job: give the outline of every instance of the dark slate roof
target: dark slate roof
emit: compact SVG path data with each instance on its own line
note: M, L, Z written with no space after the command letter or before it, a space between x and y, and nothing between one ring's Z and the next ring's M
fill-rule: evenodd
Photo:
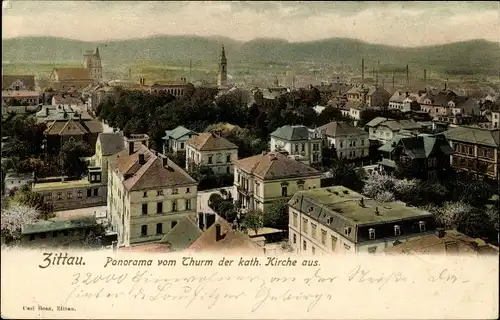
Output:
M443 135L427 136L408 136L396 135L393 139L382 146L377 150L384 152L393 152L397 146L401 146L404 150L405 154L414 159L422 159L427 158L434 152L442 153L448 156L454 152Z
M100 133L98 137L99 142L101 147L101 152L103 156L113 155L121 151L125 148L124 138L122 133Z
M309 138L309 130L307 127L300 125L294 126L286 125L279 128L273 132L272 131L271 136L285 140L291 141L302 140L308 140Z
M174 129L165 131L166 135L161 139L171 139L169 138L176 140L184 136L189 134L193 134L196 135L197 133L182 126L179 126Z
M201 229L189 218L181 218L178 222L173 229L172 229L164 236L160 242L165 243L170 243L170 248L174 251L179 251L183 250L187 248L203 233Z
M494 129L494 130L482 128L472 127L455 127L445 132L446 137L450 140L458 141L480 145L488 146L493 147L500 147L500 129Z
M318 128L318 130L324 134L331 137L352 136L367 135L367 132L359 128L344 122L331 122Z

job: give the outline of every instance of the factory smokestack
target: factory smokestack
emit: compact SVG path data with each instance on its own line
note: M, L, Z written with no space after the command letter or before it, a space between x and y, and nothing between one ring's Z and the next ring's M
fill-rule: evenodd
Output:
M426 87L427 83L427 73L425 68L424 70L424 84Z
M364 63L364 59L362 59L362 63L361 67L362 71L361 69L362 73L361 74L362 78L362 82L364 82L364 72L365 68Z
M408 86L409 84L409 65L406 65L406 80Z

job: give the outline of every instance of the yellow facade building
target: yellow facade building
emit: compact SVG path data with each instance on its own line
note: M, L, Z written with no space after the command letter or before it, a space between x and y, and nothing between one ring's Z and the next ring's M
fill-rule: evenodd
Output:
M235 170L234 193L241 202L242 208L249 210L259 210L263 211L270 203L293 196L297 191L311 189L320 187L321 173L311 167L278 152L273 152L254 156L238 160L234 162Z

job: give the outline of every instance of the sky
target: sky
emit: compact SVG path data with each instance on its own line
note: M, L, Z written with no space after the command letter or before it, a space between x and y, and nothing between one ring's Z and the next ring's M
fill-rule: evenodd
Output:
M246 42L256 38L281 38L292 42L316 40L335 37L356 39L372 43L408 47L430 45L477 39L500 42L500 2L392 2L387 1L373 2L255 2L237 1L233 2L215 1L178 2L169 1L36 1L10 0L3 7L2 38L25 36L54 36L89 41L111 40L137 38L159 35L179 35L222 36Z

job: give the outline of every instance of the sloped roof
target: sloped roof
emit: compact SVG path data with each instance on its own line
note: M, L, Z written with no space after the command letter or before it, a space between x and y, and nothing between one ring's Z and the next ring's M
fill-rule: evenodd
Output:
M93 133L102 133L103 131L103 126L101 122L96 120L92 120L88 121L83 121L81 122L83 126L87 128L88 132Z
M80 123L71 119L64 122L60 121L54 121L48 125L47 129L45 130L45 134L50 135L82 135L88 133L87 129Z
M328 135L326 136L335 137L348 136L367 135L368 133L361 129L344 122L331 122L318 128L322 133Z
M273 133L272 131L271 136L290 141L303 140L308 140L309 138L309 131L307 127L299 125L295 126L286 125L276 129Z
M225 220L219 217L218 220L197 238L187 249L198 252L203 251L216 251L246 253L263 253L263 248L254 243L249 236L245 235L241 231L232 229L231 225ZM216 225L219 224L221 228L221 233L222 239L217 242L216 235Z
M367 123L366 126L371 127L375 127L382 123L387 121L392 120L384 117L376 117Z
M455 127L445 132L446 137L451 140L458 141L487 146L496 147L500 147L500 129L494 129L494 130L482 128L472 127Z
M97 141L100 143L101 153L104 156L112 155L117 153L125 149L124 136L120 131L115 133L99 133Z
M175 226L162 238L161 243L168 243L173 251L179 251L183 250L187 248L203 233L201 229L189 218L181 218Z
M2 90L4 90L11 86L12 84L18 80L22 81L25 86L33 90L35 89L35 76L33 75L2 75Z
M386 126L393 131L405 130L418 129L422 128L422 125L418 123L413 120L390 120L382 123L380 124Z
M471 254L475 253L482 254L494 254L498 255L498 249L485 243L484 240L472 238L455 230L448 230L443 237L440 238L437 234L431 234L411 239L398 245L386 249L385 252L389 254L407 254L412 253L427 254L452 253L450 250L453 246L453 253L466 254ZM482 248L488 248L485 250Z
M397 145L403 147L405 153L410 157L414 159L421 159L428 158L434 151L441 152L446 155L452 154L453 150L448 143L443 135L427 136L407 136L397 135L391 140L382 146L377 150L384 152L393 152Z
M274 153L263 154L240 159L234 162L234 164L243 170L254 175L263 180L272 180L288 178L294 178L316 176L320 174L317 170L300 162L278 152Z
M163 139L167 139L171 138L176 140L186 135L191 134L197 134L197 133L182 126L179 126L174 129L165 131L166 133L165 137L161 138Z
M191 146L200 151L210 151L225 150L236 149L238 148L235 144L224 138L212 133L209 132L205 133L201 133L196 136L191 137L190 139L186 141L186 144Z
M53 104L56 105L62 104L73 105L83 105L84 103L81 98L80 96L74 97L70 95L66 94L67 95L54 95L53 98Z
M85 68L81 67L82 68L55 68L53 72L57 74L59 80L63 81L66 80L92 80L92 78L89 70Z
M129 150L125 149L112 157L110 164L114 169L118 169L124 177L123 183L125 188L130 191L134 191L148 189L153 189L186 185L192 185L198 183L190 176L170 159L167 160L168 167L163 167L163 159L165 156L160 154L156 155L153 151L149 149L144 145L140 144L134 148L134 152L129 156ZM145 163L142 165L139 164L139 155L144 154Z

